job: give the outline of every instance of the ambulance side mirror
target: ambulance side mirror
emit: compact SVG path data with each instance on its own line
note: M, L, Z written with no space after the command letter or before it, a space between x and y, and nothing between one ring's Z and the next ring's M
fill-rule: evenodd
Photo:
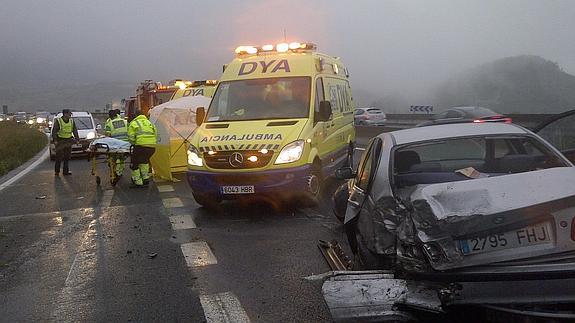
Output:
M330 101L321 101L320 104L319 108L319 112L317 116L317 121L320 122L329 121L332 115L332 109Z
M196 125L199 126L203 123L204 120L206 115L205 108L203 107L198 107L196 110Z

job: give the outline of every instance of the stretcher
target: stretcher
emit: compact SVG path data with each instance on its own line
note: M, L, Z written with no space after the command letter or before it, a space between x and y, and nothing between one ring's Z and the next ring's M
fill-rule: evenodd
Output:
M107 164L111 186L115 186L119 179L119 177L116 173L116 162L118 159L125 160L131 155L133 147L130 143L120 140L112 138L101 138L93 141L88 148L89 159L91 162L91 175L95 177L95 182L99 187L101 184L101 178L98 172L98 164ZM99 159L106 159L103 161L99 161Z

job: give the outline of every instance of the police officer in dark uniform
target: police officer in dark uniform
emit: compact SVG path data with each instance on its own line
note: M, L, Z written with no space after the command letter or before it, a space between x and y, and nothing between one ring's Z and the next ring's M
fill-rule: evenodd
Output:
M77 129L72 118L71 119L72 114L69 109L62 109L62 117L56 119L52 130L51 137L55 145L56 156L55 157L55 176L59 176L61 162L63 162L63 175L71 175L69 168L68 162L70 158L73 144L79 140L79 137Z

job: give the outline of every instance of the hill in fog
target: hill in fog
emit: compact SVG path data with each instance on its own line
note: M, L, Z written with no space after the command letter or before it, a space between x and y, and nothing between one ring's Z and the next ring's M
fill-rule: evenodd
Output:
M27 83L15 84L6 84L0 85L0 105L8 105L10 112L23 111L35 112L36 111L59 111L64 108L69 108L75 110L93 111L97 109L103 110L107 103L118 102L122 99L133 95L136 84L124 82L101 82L92 84L88 83L65 83L57 84L49 82L42 84L34 84Z
M500 59L477 67L449 80L438 89L435 103L437 107L446 108L454 106L471 105L484 106L502 113L556 113L575 108L575 76L565 73L556 63L537 56L524 55Z

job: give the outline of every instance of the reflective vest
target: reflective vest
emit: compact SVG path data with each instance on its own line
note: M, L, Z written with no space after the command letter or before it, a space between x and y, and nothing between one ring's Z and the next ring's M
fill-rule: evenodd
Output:
M68 139L73 137L73 127L74 123L71 117L67 123L61 118L57 118L59 126L59 130L57 134L58 138Z
M108 136L118 139L123 140L128 140L128 128L127 121L118 115L115 119L107 119L105 129Z
M154 125L143 115L139 115L131 121L128 127L128 137L130 142L135 145L144 146L154 146L156 143L156 129Z

